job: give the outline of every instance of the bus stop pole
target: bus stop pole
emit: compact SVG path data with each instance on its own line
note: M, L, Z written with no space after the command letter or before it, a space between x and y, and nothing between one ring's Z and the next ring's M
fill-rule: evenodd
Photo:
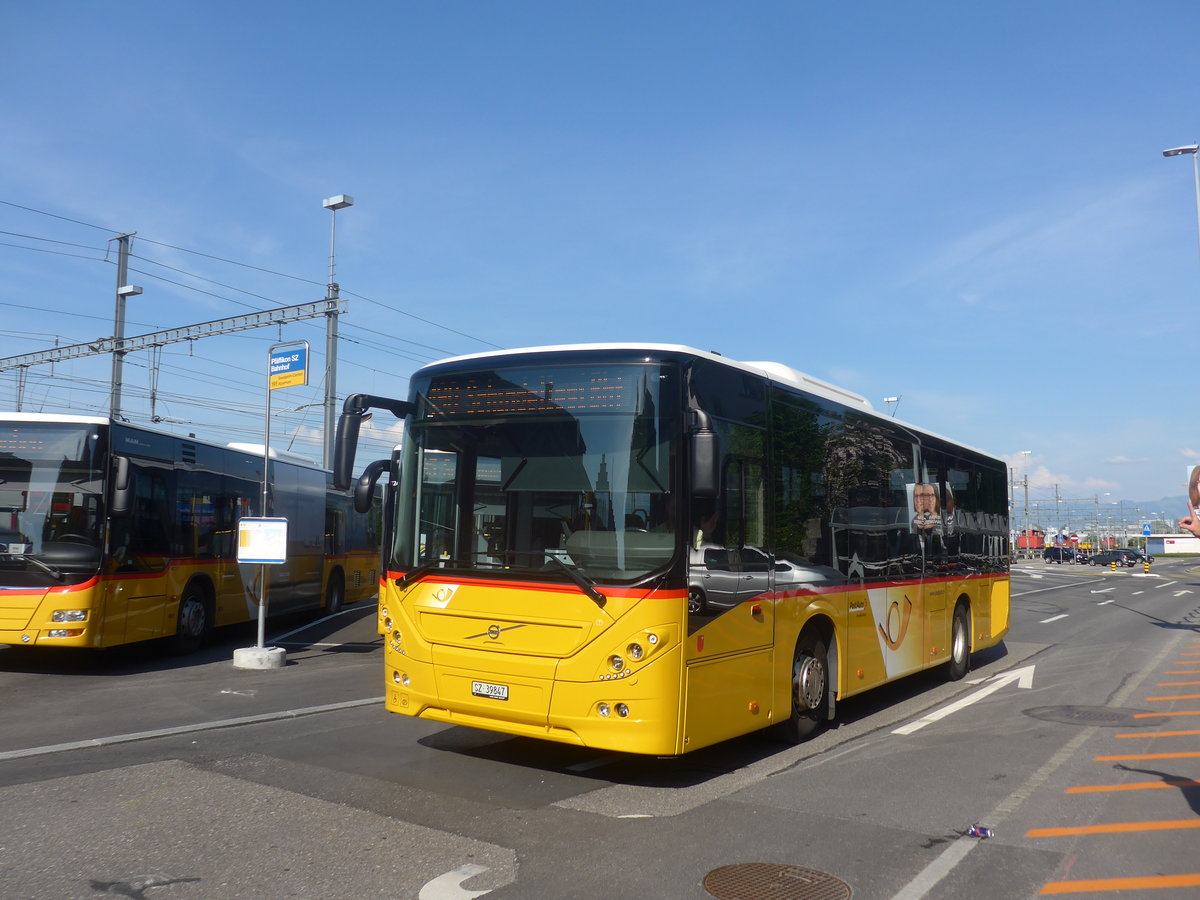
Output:
M268 363L265 415L262 488L260 511L261 517L266 517L268 513L271 419L271 408L270 353ZM263 649L265 641L265 625L268 597L268 565L264 562L260 567L260 583L257 631L257 649Z

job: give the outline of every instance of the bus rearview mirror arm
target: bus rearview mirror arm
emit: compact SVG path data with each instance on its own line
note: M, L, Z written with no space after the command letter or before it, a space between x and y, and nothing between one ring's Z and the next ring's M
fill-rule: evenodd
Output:
M336 490L345 491L350 487L354 462L361 425L370 415L368 410L375 408L388 410L401 420L415 412L415 405L407 401L359 393L350 395L345 400L342 414L338 421L334 452L333 481Z

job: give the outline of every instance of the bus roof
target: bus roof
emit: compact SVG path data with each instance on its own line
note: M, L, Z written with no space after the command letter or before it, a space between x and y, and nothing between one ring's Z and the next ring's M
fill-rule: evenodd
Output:
M447 364L543 353L601 351L662 352L694 356L762 376L773 382L791 386L848 407L857 408L921 436L937 439L999 462L995 455L892 416L888 417L874 408L868 399L861 395L814 377L781 363L765 361L741 362L711 351L704 351L685 345L650 343L581 343L495 350L443 359L421 367L421 372Z
M446 364L482 359L542 353L588 351L630 351L667 352L705 358L721 364L751 372L777 382L788 384L847 405L856 406L866 410L874 409L865 397L777 362L741 362L711 351L704 351L684 345L657 343L584 343L508 349L459 356L437 361L422 368L431 368Z
M0 421L79 424L87 424L100 425L109 423L109 418L102 416L68 415L56 414L13 412L0 412Z

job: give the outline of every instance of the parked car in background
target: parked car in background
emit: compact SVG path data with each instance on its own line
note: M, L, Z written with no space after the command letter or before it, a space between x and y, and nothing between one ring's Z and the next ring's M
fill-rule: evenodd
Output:
M1087 565L1090 559L1090 555L1089 551L1083 550L1076 551L1075 562L1081 565Z
M1154 557L1145 555L1142 551L1134 548L1118 548L1118 552L1126 554L1134 558L1135 563L1152 562Z
M1136 551L1121 549L1115 549L1101 552L1090 556L1091 565L1108 566L1115 562L1119 566L1132 567L1142 560L1141 554Z
M1075 552L1072 548L1060 547L1046 547L1043 553L1043 559L1048 562L1065 563L1075 563Z

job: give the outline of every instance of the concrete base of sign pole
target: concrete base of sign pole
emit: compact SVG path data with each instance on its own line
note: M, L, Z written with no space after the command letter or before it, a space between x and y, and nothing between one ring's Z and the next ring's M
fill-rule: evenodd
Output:
M275 647L254 647L234 650L233 665L238 668L249 669L275 669L282 668L286 662L286 652L283 648Z

